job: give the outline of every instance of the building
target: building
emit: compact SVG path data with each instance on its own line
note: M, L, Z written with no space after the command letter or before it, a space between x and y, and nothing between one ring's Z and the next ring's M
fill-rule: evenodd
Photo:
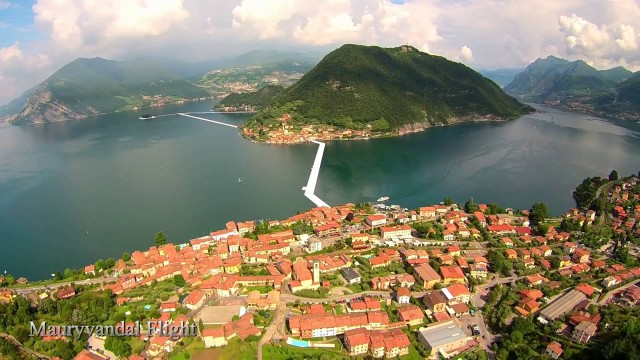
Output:
M464 347L472 338L466 335L457 320L450 320L439 322L425 328L420 328L418 338L421 342L434 358L439 355L445 358L448 358L458 354L460 351L459 349Z
M84 349L79 353L79 354L74 357L74 360L108 360L109 358L110 357L95 352Z
M350 356L356 356L370 353L376 358L386 357L391 358L407 355L409 351L410 341L407 335L401 329L395 329L387 331L371 331L364 328L359 328L346 331L344 337L345 347L348 351Z
M405 287L401 287L397 290L396 295L396 301L400 304L408 304L410 303L411 293L409 289Z
M442 277L443 283L447 284L454 283L466 283L466 279L462 269L458 266L452 265L454 266L440 266L440 273Z
M410 226L406 225L399 225L401 226L383 227L381 229L381 234L383 239L398 238L406 238L411 237L411 233L412 229Z
M365 221L369 226L374 227L385 225L387 223L387 219L385 215L383 214L375 214L367 217Z
M183 302L184 306L191 310L194 310L200 308L204 303L206 296L205 292L198 290L194 290L185 298Z
M425 316L421 308L415 305L405 305L397 308L398 315L401 320L412 326L414 326L423 323Z
M215 347L219 347L227 345L227 341L224 335L224 327L218 327L216 328L206 328L202 330L202 337L206 348Z
M561 344L555 341L553 341L547 345L546 352L545 352L547 356L551 357L552 359L556 360L562 355L563 351Z
M471 294L467 286L463 284L453 284L441 290L443 294L447 299L448 305L459 303L469 303L471 296Z
M67 286L58 290L56 294L56 298L59 299L67 299L72 297L76 295L75 289L71 286Z
M323 247L323 244L321 239L310 239L308 243L309 252L314 252L321 251Z
M572 310L581 302L588 298L582 292L575 290L570 290L570 291L553 300L550 304L541 310L540 315L542 317L548 321L553 321L559 318L563 315Z
M586 344L595 333L597 329L596 324L588 321L582 321L575 327L572 333L572 339L577 342L582 344Z
M423 288L428 289L432 289L435 285L441 281L441 277L429 264L425 263L426 264L420 264L414 267L413 275L416 280Z
M314 229L314 233L318 236L322 237L335 236L340 235L341 227L339 223L335 222L330 222L330 223L316 227Z
M354 269L350 267L345 267L340 270L342 275L349 284L354 284L361 283L362 279L359 273Z
M439 291L432 291L424 295L423 300L424 305L434 313L445 312L446 310L447 300L445 296Z

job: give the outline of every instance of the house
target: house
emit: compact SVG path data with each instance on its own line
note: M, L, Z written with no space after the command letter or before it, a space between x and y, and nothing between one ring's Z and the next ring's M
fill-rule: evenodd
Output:
M386 227L381 227L381 234L383 239L390 239L396 237L403 238L411 237L411 233L412 229L409 225L398 225L400 226Z
M535 286L540 285L544 282L548 282L548 280L541 275L539 274L533 274L535 275L530 275L525 277L525 282L531 286Z
M309 252L314 252L321 251L323 247L323 244L321 239L310 239L308 243Z
M589 263L590 259L589 260L590 255L590 251L584 248L577 248L579 249L575 249L573 253L571 259L572 257L573 262L582 264L583 263Z
M345 347L351 356L355 356L370 353L375 358L393 358L407 355L409 352L410 341L407 335L401 329L386 330L388 331L369 330L361 328L346 331L344 337Z
M443 294L447 299L447 303L450 305L458 303L469 303L471 296L470 292L466 285L462 284L453 284L441 290Z
M421 264L414 266L413 270L413 274L416 280L423 288L428 289L432 289L435 285L441 281L441 277L430 265L425 263L426 264Z
M405 287L401 287L397 290L396 295L396 301L400 304L408 304L410 303L411 293L409 289Z
M447 253L451 256L461 256L461 249L457 246L449 246L447 249Z
M454 283L466 283L466 278L461 268L458 266L452 265L454 266L440 266L440 273L442 277L443 283L447 284Z
M524 260L523 261L524 265L526 269L531 269L535 268L535 260L532 258L528 258Z
M543 297L544 297L544 295L540 290L536 289L526 289L519 292L520 296L525 299L537 300Z
M447 299L442 292L438 291L433 291L426 293L423 300L424 305L434 313L444 312L446 311Z
M75 360L109 360L109 357L86 349L84 349L73 358Z
M590 285L586 283L581 283L575 287L575 291L576 289L586 295L584 296L590 297L594 293L595 289Z
M542 256L545 257L551 256L553 254L552 250L549 246L545 245L539 246L542 253Z
M423 323L425 317L423 312L421 308L415 305L407 305L397 308L398 315L400 320L403 321L409 325L414 326Z
M348 283L352 285L354 284L361 283L362 279L360 275L357 271L350 267L343 267L340 271L343 276Z
M344 336L345 347L348 351L350 356L356 356L369 353L369 345L370 339L368 335L368 331L364 328L358 328L351 330L345 331Z
M163 302L162 304L161 302L160 308L161 312L174 312L177 310L178 304L177 302Z
M566 253L571 254L577 249L577 245L575 243L569 242L565 242L563 245L563 247Z
M67 299L72 297L76 295L75 289L71 286L67 286L58 290L56 294L56 298L59 299Z
M227 345L227 341L224 334L224 327L218 327L216 328L206 328L202 330L202 338L205 344L205 348L219 347Z
M12 301L15 296L14 292L11 290L0 290L0 303L8 303Z
M422 218L435 218L436 216L436 208L431 206L427 206L429 207L420 207L419 210L419 216Z
M95 265L93 264L91 265L89 265L85 266L84 271L85 274L89 275L95 275Z
M509 247L513 247L514 245L514 244L513 240L507 237L503 237L501 240L501 241L505 246Z
M596 324L588 321L582 321L575 327L572 333L572 339L577 342L582 344L586 344L595 333L597 329Z
M365 221L368 225L372 227L376 227L384 225L387 223L387 219L385 215L383 214L375 214L367 217Z
M384 254L380 254L369 259L369 262L372 268L384 267L389 265L392 261L392 259L388 256Z
M518 255L516 251L517 250L511 249L507 249L505 252L505 257L508 259L513 260L517 259Z
M469 266L469 275L472 277L476 278L480 278L482 279L487 277L488 275L488 270L487 265L483 264L474 264Z
M194 290L184 299L183 303L188 309L193 310L200 308L204 303L206 296L205 292L204 292L200 290Z
M560 359L558 358L562 355L563 351L561 344L556 341L553 341L547 345L545 353L548 356L555 360Z
M314 232L317 236L321 237L325 237L334 236L340 235L341 227L339 223L335 222L331 222L326 224L318 226L314 228Z

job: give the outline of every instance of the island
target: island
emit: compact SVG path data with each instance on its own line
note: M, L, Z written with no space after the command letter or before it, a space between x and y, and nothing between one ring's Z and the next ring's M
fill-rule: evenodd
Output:
M473 121L502 121L516 118L533 111L531 107L522 104L502 91L496 84L462 64L450 61L442 57L421 52L409 45L395 48L382 48L374 46L344 45L325 56L319 63L298 81L284 90L274 91L267 106L264 93L252 95L261 102L253 108L258 111L242 128L242 134L252 140L270 143L292 144L311 140L366 139L376 137L401 135L424 130L430 127ZM251 101L246 94L240 103L246 106Z
M458 205L450 198L410 210L397 205L362 203L313 208L281 220L259 221L229 221L223 228L187 241L177 239L173 244L164 233L157 233L150 248L123 254L120 259L99 260L80 269L54 273L51 280L31 283L8 273L0 277L0 352L10 357L119 358L137 359L154 358L277 359L281 358L332 359L391 357L409 360L440 356L481 359L496 358L628 359L639 351L637 327L640 323L640 268L637 256L640 239L640 174L622 177L614 170L606 177L587 177L573 193L577 206L561 214L549 214L545 203L535 203L528 209L517 210L490 203L476 203L471 199ZM79 329L77 337L66 329Z

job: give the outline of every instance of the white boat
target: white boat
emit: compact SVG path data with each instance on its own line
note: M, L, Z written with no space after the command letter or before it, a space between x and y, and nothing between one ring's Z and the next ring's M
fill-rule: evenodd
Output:
M238 183L241 183L242 181L242 177L238 178Z
M389 200L389 197L387 196L382 196L384 197L379 197L381 198L377 199L377 202L384 202Z

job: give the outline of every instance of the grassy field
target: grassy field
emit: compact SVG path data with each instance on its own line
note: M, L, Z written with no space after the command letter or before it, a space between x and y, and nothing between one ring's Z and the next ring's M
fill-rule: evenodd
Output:
M185 354L194 354L195 352L202 351L205 349L203 340L197 339L196 339L179 352L173 356L172 355L171 360L186 360L190 358Z
M340 360L346 360L350 358L345 352L334 349L312 349L314 348L307 349L299 348L287 345L280 346L266 345L263 348L263 355L264 359L275 360L287 360L293 358L316 358L322 355L327 355L331 356L331 359Z
M252 291L257 290L262 294L266 294L270 291L274 290L275 289L271 286L247 286L243 288L243 292L247 293Z
M196 351L191 354L191 359L198 360L206 360L210 359L223 360L253 360L257 358L257 342L244 342L237 338L231 340L227 346L219 348L203 349L205 350ZM265 359L269 359L267 356Z

